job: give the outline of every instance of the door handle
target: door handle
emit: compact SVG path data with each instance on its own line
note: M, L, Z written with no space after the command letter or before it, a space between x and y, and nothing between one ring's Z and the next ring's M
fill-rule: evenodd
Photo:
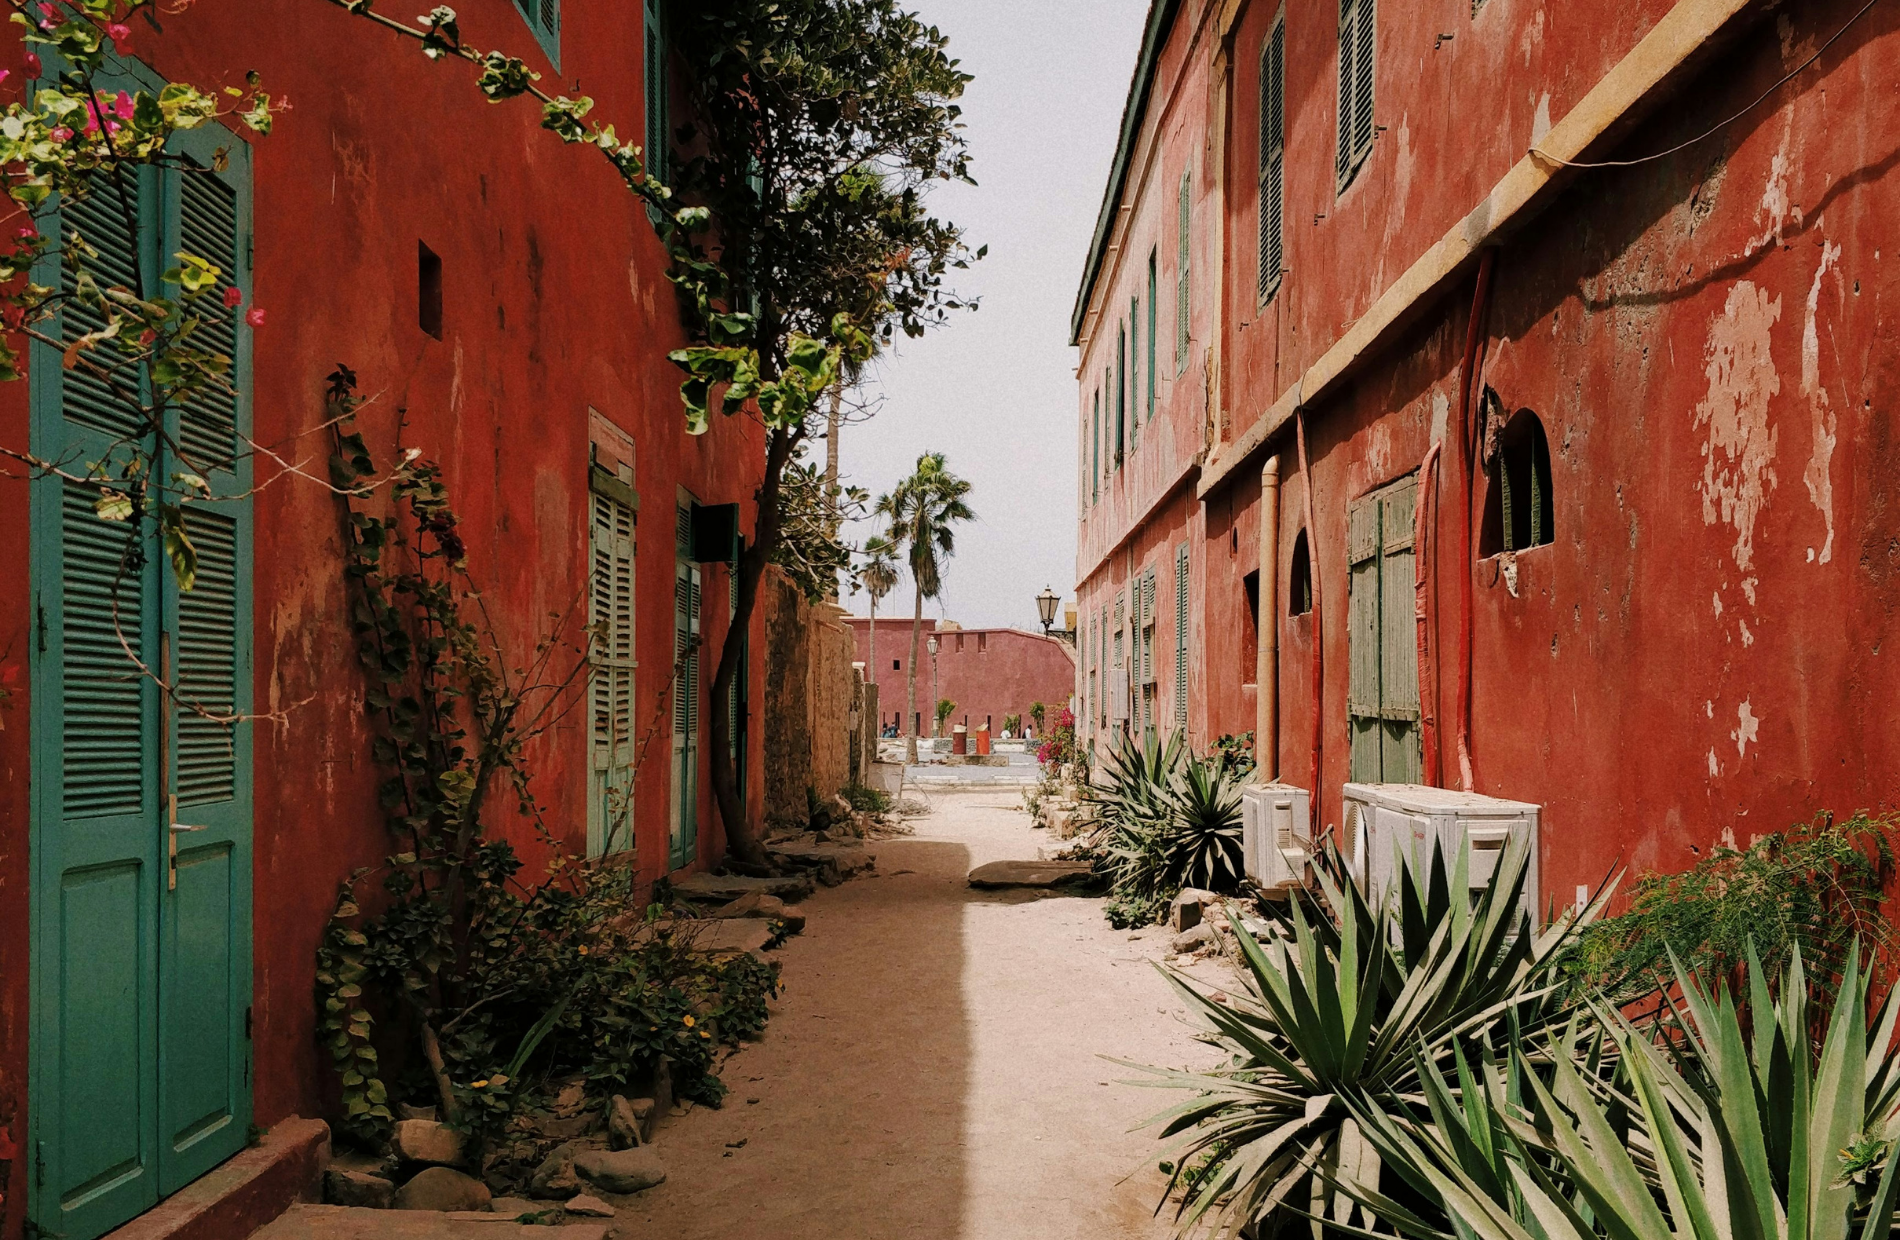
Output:
M177 886L177 866L178 840L180 835L207 830L208 826L184 824L177 821L177 796L170 793L167 797L168 837L168 891L175 891Z

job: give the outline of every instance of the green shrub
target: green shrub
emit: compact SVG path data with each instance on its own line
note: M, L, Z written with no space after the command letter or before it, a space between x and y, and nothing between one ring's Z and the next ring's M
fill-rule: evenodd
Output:
M862 813L881 814L887 813L891 810L893 803L891 796L882 790L861 785L848 785L841 790L841 794L854 810Z
M1830 814L1763 837L1741 849L1717 846L1688 871L1677 874L1647 873L1635 882L1628 912L1596 923L1581 936L1566 969L1580 990L1601 990L1622 1003L1665 992L1674 979L1671 952L1691 971L1705 978L1739 978L1751 944L1763 960L1781 960L1797 947L1809 964L1808 981L1824 988L1842 974L1856 942L1872 951L1877 962L1884 964L1894 945L1894 931L1881 912L1883 888L1893 872L1893 818L1859 814L1839 823Z
M1212 753L1225 763L1228 770L1236 780L1245 780L1255 771L1256 765L1254 732L1248 731L1240 734L1224 734L1216 740Z

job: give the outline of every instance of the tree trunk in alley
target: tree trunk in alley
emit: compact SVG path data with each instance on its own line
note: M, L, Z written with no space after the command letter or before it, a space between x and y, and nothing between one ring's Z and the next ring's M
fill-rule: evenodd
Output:
M715 801L726 832L728 853L748 865L762 867L769 863L762 845L746 818L731 747L733 732L731 688L739 669L741 649L749 629L761 578L780 537L780 487L784 466L793 456L799 433L774 429L768 439L765 474L759 488L754 538L740 557L733 616L724 639L711 689L711 772Z
M839 437L841 422L842 384L841 380L831 391L831 405L827 418L825 492L831 513L829 534L836 539L841 525L837 490L839 470ZM840 595L835 573L827 596L830 602L838 603Z
M878 669L875 648L875 618L877 594L868 592L870 610L866 681L875 685ZM882 704L880 701L880 718L878 722L878 729L881 733L881 714Z
M917 710L916 678L920 647L923 592L921 585L916 588L914 617L907 676L907 722L912 724L907 736L906 749L906 765L915 765L918 760L917 734L920 729L920 717Z

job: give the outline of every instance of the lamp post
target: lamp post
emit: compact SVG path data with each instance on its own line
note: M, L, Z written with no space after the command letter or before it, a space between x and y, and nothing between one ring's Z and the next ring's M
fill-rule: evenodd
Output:
M1035 597L1041 622L1045 636L1049 636L1054 620L1057 606L1060 600L1050 587L1046 585L1044 591Z
M933 726L932 737L936 736L941 723L937 713L938 693L937 658L940 647L938 638L934 634L927 640L927 647L931 660L932 669L931 692L931 706L933 717Z

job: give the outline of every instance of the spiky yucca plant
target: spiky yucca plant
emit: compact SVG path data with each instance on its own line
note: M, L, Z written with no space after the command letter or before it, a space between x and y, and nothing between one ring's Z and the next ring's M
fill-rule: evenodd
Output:
M1322 901L1293 900L1284 926L1261 942L1233 920L1246 968L1243 991L1219 1003L1176 972L1168 975L1209 1030L1203 1039L1231 1053L1227 1066L1199 1072L1146 1068L1150 1085L1189 1091L1189 1100L1155 1118L1164 1139L1178 1139L1168 1193L1181 1192L1175 1222L1183 1235L1205 1227L1219 1234L1271 1235L1285 1223L1304 1225L1309 1213L1349 1226L1358 1218L1355 1200L1333 1186L1341 1178L1366 1186L1380 1183L1379 1154L1362 1136L1360 1115L1386 1114L1411 1123L1428 1119L1421 1079L1423 1066L1451 1064L1459 1050L1505 1042L1556 1018L1554 965L1580 922L1596 916L1609 889L1587 908L1538 933L1520 906L1529 855L1524 840L1511 842L1491 883L1474 900L1467 897L1467 850L1461 850L1450 867L1437 851L1423 868L1402 859L1397 895L1389 899L1363 892L1330 850L1321 871Z
M1590 1035L1580 1023L1538 1048L1518 1048L1503 1062L1458 1063L1458 1089L1428 1067L1424 1076L1430 1121L1354 1108L1369 1142L1415 1191L1439 1206L1428 1212L1399 1202L1363 1181L1339 1184L1400 1234L1427 1240L1886 1240L1893 1229L1900 1165L1891 1155L1900 1127L1900 1069L1893 1038L1900 1007L1891 991L1868 1021L1869 979L1853 949L1817 1048L1811 1037L1810 986L1797 948L1776 986L1750 951L1746 1004L1676 963L1673 1034L1660 1039L1606 1004L1591 1004L1587 1014L1610 1054L1587 1054Z

